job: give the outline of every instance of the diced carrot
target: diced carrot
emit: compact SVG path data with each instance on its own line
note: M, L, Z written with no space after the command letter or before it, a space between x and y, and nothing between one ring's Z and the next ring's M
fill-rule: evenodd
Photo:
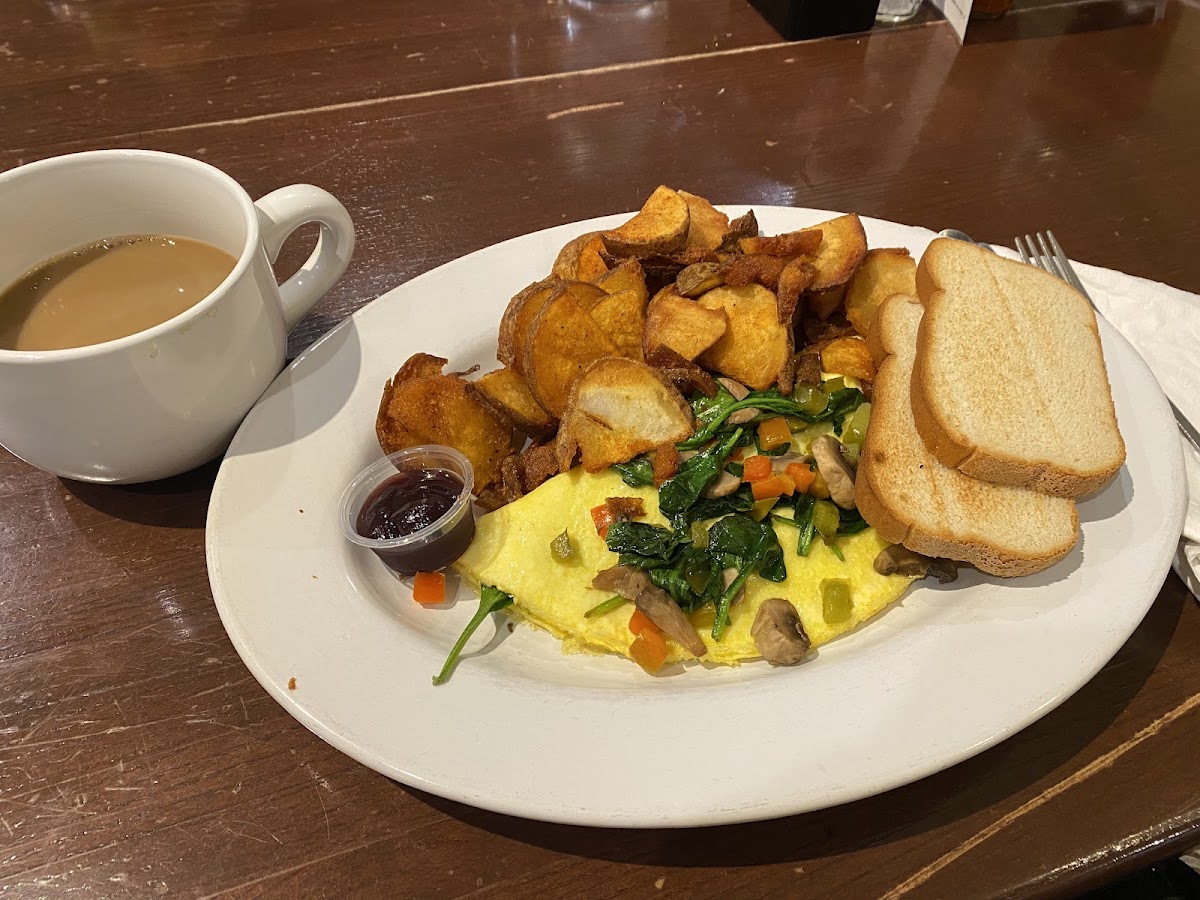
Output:
M612 510L607 503L595 507L590 510L591 515L598 534L602 539L606 539L609 526L615 521L615 516Z
M415 602L424 605L433 605L442 603L445 599L445 574L441 572L420 572L415 575L413 586L413 598Z
M657 633L661 633L661 631L653 621L640 610L635 608L631 616L629 623L629 630L636 635L641 635L648 631L653 631Z
M773 417L760 423L757 430L759 446L766 451L790 444L792 438L790 429L785 418L781 417Z
M751 483L764 480L771 477L772 463L770 457L762 455L756 455L747 458L743 464L743 481Z
M804 463L795 462L788 465L785 470L786 474L791 477L795 485L795 490L802 493L807 491L809 487L815 479L815 472L810 466Z
M780 474L761 481L752 482L752 496L755 501L786 495L791 496L795 490L795 484L788 474Z
M658 632L646 630L635 639L630 647L630 652L634 660L648 673L653 673L659 670L665 661L667 650L665 638Z

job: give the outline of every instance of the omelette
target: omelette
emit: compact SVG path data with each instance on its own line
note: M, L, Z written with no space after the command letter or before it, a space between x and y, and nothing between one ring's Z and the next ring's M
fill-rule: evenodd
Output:
M513 610L520 618L560 639L566 652L612 652L632 659L630 648L635 638L628 625L635 606L629 602L601 615L588 619L584 613L613 596L611 592L590 587L596 572L617 564L618 559L597 532L589 511L611 497L641 497L647 514L637 520L666 527L668 523L659 511L657 487L629 487L614 469L591 475L578 467L549 480L530 493L478 519L475 540L454 566L478 590L481 585L494 585L513 597ZM903 593L914 578L902 575L880 576L872 565L877 554L889 545L872 528L835 539L844 561L818 538L805 558L796 554L797 528L784 523L772 522L784 555L787 580L774 584L753 573L746 583L743 597L731 606L729 624L719 642L711 638L713 611L711 603L690 616L707 648L706 661L731 665L761 657L749 632L759 608L768 597L783 597L795 607L813 647L824 644L880 613ZM820 585L827 578L849 580L853 611L848 619L835 623L825 622ZM553 556L550 544L566 530L574 552L567 562ZM667 663L690 659L693 655L673 641L668 641Z

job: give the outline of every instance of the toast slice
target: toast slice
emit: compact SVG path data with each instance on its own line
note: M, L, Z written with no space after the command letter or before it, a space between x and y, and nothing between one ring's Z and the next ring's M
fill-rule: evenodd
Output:
M1001 484L1020 485L1059 497L1078 497L1101 489L1117 472L1125 460L1125 446L1118 428L1094 312L1086 299L1060 279L1041 270L959 241L938 238L929 245L918 266L916 284L925 312L918 337L912 396L917 428L934 455L945 464L980 479Z
M1073 500L1054 497L1028 489L979 481L939 462L917 432L909 396L917 341L924 310L918 299L896 294L884 302L873 318L868 340L879 371L874 385L871 420L859 461L856 480L856 503L864 519L888 541L899 543L919 553L969 562L984 572L1002 576L1019 576L1041 571L1066 555L1076 542L1079 521Z

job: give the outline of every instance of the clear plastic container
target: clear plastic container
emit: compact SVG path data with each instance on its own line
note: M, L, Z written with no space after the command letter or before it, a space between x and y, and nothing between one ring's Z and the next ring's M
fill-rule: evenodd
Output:
M395 452L370 465L351 481L341 497L339 515L342 531L349 541L371 550L390 568L403 575L439 570L456 560L469 546L475 531L474 511L472 501L473 469L468 459L456 449L439 445L423 445ZM391 491L421 492L414 477L425 471L442 472L462 485L444 513L427 525L410 533L380 538L366 536L358 530L366 523L360 521L364 507Z

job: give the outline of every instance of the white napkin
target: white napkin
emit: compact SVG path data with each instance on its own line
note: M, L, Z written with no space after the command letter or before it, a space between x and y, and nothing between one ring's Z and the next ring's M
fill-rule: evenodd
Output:
M1163 284L1091 265L1073 263L1081 280L1104 317L1122 333L1144 358L1165 392L1194 425L1200 423L1200 297ZM1200 599L1200 456L1186 440L1174 430L1183 445L1189 500L1184 530L1173 568L1194 595Z

